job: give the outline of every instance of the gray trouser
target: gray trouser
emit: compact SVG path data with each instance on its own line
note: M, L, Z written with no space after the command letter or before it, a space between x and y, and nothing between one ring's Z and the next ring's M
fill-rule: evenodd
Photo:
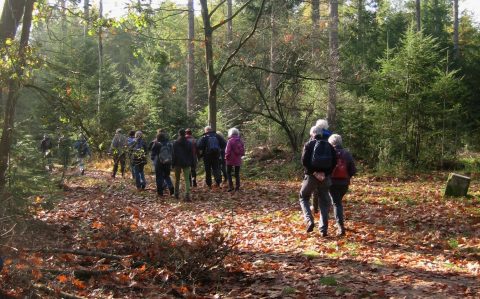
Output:
M310 198L313 192L316 191L318 192L320 198L326 198L330 199L329 190L331 183L330 177L326 177L322 182L318 181L313 175L305 175L301 188L300 193L300 197L299 199L301 208L304 215L305 222L314 221L313 216L310 209Z

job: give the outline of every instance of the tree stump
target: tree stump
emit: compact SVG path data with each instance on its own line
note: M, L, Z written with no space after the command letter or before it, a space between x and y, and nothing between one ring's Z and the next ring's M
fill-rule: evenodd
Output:
M444 196L453 196L457 197L462 196L466 196L467 194L471 178L465 176L453 173L451 173L448 178L444 194Z

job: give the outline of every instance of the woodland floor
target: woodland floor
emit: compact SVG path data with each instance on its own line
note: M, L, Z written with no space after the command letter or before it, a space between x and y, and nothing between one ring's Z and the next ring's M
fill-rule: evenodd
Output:
M157 198L152 177L147 178L149 183L145 192L136 191L130 179L111 179L108 172L91 170L84 176L74 176L69 179L61 200L50 210L43 208L41 196L35 198L28 229L18 235L10 245L20 250L7 256L0 280L1 287L6 294L28 296L35 298L285 298L480 298L480 184L474 179L467 198L443 199L442 194L446 173L404 179L363 177L355 178L344 201L347 232L346 237L336 237L332 218L330 224L330 237L322 238L317 229L312 233L306 234L297 198L301 181L245 181L241 192L231 194L222 189L207 190L201 186L192 190L192 202L179 201L169 196ZM211 256L217 254L228 254L220 262ZM201 264L202 253L211 260ZM165 245L175 249L169 251Z

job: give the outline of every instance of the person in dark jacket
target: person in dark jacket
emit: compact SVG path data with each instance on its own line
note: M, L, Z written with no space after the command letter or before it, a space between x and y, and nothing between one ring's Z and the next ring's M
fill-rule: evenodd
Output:
M132 147L132 160L134 168L135 180L136 186L138 191L145 190L146 186L146 183L144 171L144 167L147 163L146 155L147 151L147 146L145 141L143 138L143 134L140 130L135 133L135 141Z
M310 132L311 140L315 139L313 133L312 135L312 130L317 127L323 128L322 129L322 135L323 139L327 139L331 136L332 132L328 130L329 124L328 126L328 121L325 119L318 119L316 122L315 126L312 127ZM319 212L319 195L317 191L315 190L312 197L312 203L315 215Z
M151 157L155 170L157 194L162 197L165 184L169 189L170 195L174 196L174 188L171 179L170 175L173 157L173 148L171 144L168 139L168 136L162 131L158 131L156 138L152 143ZM165 158L159 156L163 146L163 151L166 156ZM170 154L170 157L167 156Z
M305 175L302 184L300 192L300 205L302 209L305 221L307 225L307 232L313 231L314 225L314 219L310 207L310 198L313 192L317 189L321 201L322 200L330 200L329 189L331 183L330 176L336 164L336 154L334 149L322 135L322 127L317 126L311 130L314 139L308 141L304 146L301 161L304 168ZM324 166L316 166L312 165L312 157L317 143L322 145L325 149L325 157L328 157L328 161L326 161ZM321 225L320 230L322 236L327 236L326 226Z
M219 187L222 181L222 178L220 172L220 159L221 149L226 146L226 141L220 136L209 126L205 127L203 136L198 140L197 144L197 148L199 152L199 157L203 157L205 169L205 176L206 184L210 189L212 185L212 180L211 175L213 173L217 187Z
M350 182L350 178L354 176L357 172L353 158L349 151L343 148L341 135L333 134L328 138L328 142L333 146L336 152L337 162L337 166L333 171L331 177L332 184L330 187L330 193L334 210L337 227L337 235L341 236L345 235L344 217L342 200L348 189ZM330 206L330 201L320 202L320 208L322 212L322 222L328 226L328 214Z
M175 196L178 200L179 197L180 177L182 171L183 173L185 185L185 201L190 201L190 171L192 166L194 162L194 157L192 148L192 144L186 138L186 131L182 128L178 133L178 139L174 142L173 147L173 160L172 165L174 169L175 177Z
M44 134L44 136L42 140L40 145L40 149L42 152L46 167L49 171L53 170L52 156L52 152L53 144L51 138L46 134Z
M196 170L198 161L197 157L197 153L196 140L192 134L192 133L191 129L186 129L186 139L192 144L193 160L193 164L191 168L190 181L190 185L194 187L197 187L197 182L196 178L197 176Z
M86 137L81 134L78 140L74 143L73 147L77 152L77 161L81 175L85 175L85 159L88 157L86 156L91 157L91 152Z
M130 170L131 170L132 179L135 180L135 177L133 159L132 154L133 150L133 146L135 143L135 132L134 130L130 130L127 139L127 145L128 149L127 150L127 154L129 161Z

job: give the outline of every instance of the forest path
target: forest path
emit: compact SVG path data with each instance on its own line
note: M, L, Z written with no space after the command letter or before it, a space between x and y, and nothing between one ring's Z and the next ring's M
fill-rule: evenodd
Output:
M240 192L232 194L220 189L193 188L191 202L180 201L168 196L157 198L152 177L147 178L150 184L144 192L136 191L130 178L112 180L107 172L92 170L85 176L72 177L68 182L64 197L54 209L47 211L40 208L36 209L37 234L32 234L31 248L54 248L90 251L87 255L43 251L21 253L15 267L28 264L31 278L57 290L92 298L187 297L195 294L206 297L299 298L334 297L359 298L412 298L416 297L461 298L477 298L480 293L480 186L474 183L470 190L471 198L445 200L440 196L444 176L417 177L404 181L361 177L355 180L345 199L347 236L321 238L316 226L314 233L306 234L298 202L299 181L245 181ZM216 242L218 229L227 236L228 254L222 265L200 273L195 269L205 266L195 262L204 258L206 264L215 262L210 253L221 247ZM99 252L129 256L122 260L94 255ZM198 279L181 284L182 275ZM335 229L331 218L329 234L334 235ZM167 260L176 256L178 265ZM83 274L72 269L87 270ZM175 248L170 253L165 246ZM182 262L190 269L182 268Z

